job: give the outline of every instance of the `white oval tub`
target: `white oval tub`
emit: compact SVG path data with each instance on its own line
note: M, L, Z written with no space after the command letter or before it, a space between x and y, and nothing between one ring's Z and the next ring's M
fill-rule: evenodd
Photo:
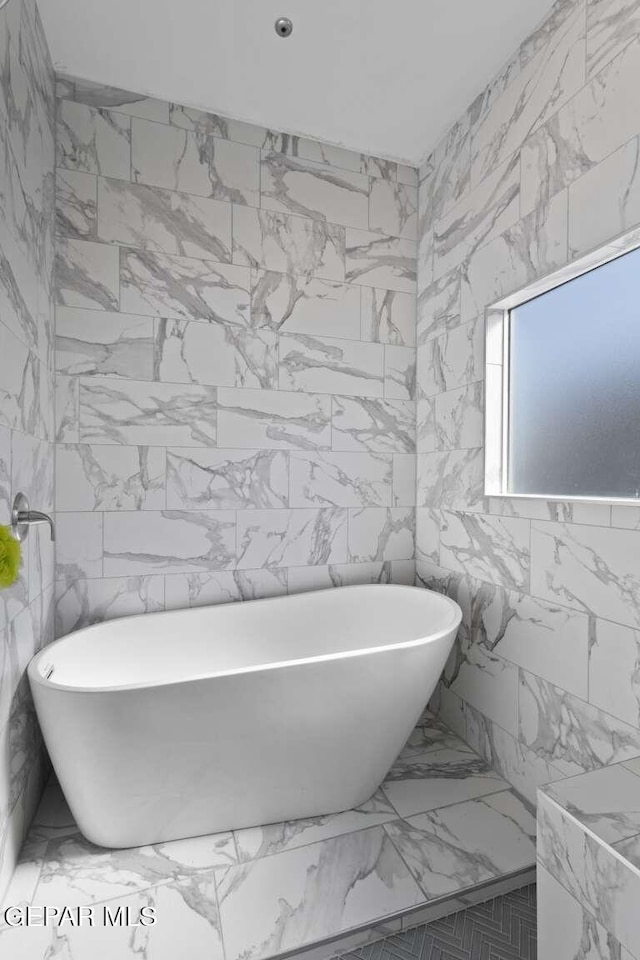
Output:
M448 598L421 588L387 585L364 585L248 602L123 618L86 628L53 643L34 657L27 671L44 738L60 783L81 831L96 844L115 848L134 846L341 811L363 803L376 791L407 739L436 686L462 617L458 606Z

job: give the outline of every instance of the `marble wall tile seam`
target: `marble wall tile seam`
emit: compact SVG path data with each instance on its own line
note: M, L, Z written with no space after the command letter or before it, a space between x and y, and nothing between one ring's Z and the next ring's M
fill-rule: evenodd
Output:
M570 205L573 194L587 177L620 152L637 142L640 134L640 119L638 125L638 132L634 133L613 146L610 151L604 154L596 161L591 163L574 176L567 174L558 181L552 181L552 186L549 191L545 191L544 202L547 203L564 190L568 190ZM605 238L595 246L595 250L628 233L628 227L611 236ZM527 172L523 164L521 187L523 191L526 183ZM591 251L587 249L574 252L574 257L580 256ZM546 124L531 137L532 141L545 130ZM527 211L521 218L522 220L533 211ZM523 150L529 146L529 140L523 146ZM566 106L572 106L570 101ZM571 209L568 214L571 216Z
M256 202L247 205L265 209L275 209L262 201L270 196L265 187L261 160L273 153L285 157L292 155L269 149L262 150L242 142L201 133L153 119L140 117L101 108L87 107L108 119L113 116L120 116L131 124L131 145L129 169L129 177L122 174L119 178L109 175L111 179L127 180L131 183L152 186L153 184L138 176L133 168L133 152L135 144L136 122L144 124L154 124L176 130L184 135L186 140L201 140L235 144L239 147L255 152L256 176L259 185L256 196ZM368 172L355 174L362 177L368 181L366 222L352 223L351 225L365 230L369 228L372 185L378 181L393 184L397 191L412 191L418 188L403 182L382 177L377 178ZM332 169L336 171L336 177L341 171L346 175L353 175L354 171L326 163L318 163L314 160L295 157L291 157L302 173L305 169L312 175L315 173L322 179L330 178ZM370 228L387 236L398 237L405 234L389 232L374 226ZM71 162L65 165L63 156L59 160L61 169L72 170L76 169ZM202 194L182 188L178 191L188 196L202 196ZM302 214L331 223L330 218L319 215ZM219 201L235 202L224 196L218 196ZM59 100L60 103L68 102L73 103L78 102L71 100ZM287 211L295 215L295 209Z
M599 21L591 22L590 13L598 5L592 0L587 0L586 13L586 32L587 54L586 64L587 70L587 82L599 73L605 67L614 60L619 53L623 52L626 47L636 39L637 33L632 22L626 39L622 38L618 41L609 44L609 52L602 56L590 56L590 41L595 40ZM625 25L621 17L620 32L624 37ZM612 22L615 22L615 8L612 17ZM613 30L613 39L615 40L616 30Z
M106 311L93 305L64 307L61 303L56 305L72 313L88 312L106 324L110 316L117 317L121 315L139 320L211 324L211 320L196 315L180 318L158 314L140 313L133 310L124 310ZM247 268L212 260L211 257L202 258L169 254L161 254L177 261L194 261L204 263L210 262L218 266L232 266L239 270L247 269L251 275L249 295L256 285L256 274L268 273L283 279L302 280L299 274L288 273L260 268ZM360 335L353 336L333 330L327 336L333 339L362 343L375 343L389 347L399 347L414 348L412 343L390 343L386 340L376 339L363 333L364 322L359 324ZM286 317L281 326L257 324L252 320L244 328L247 333L263 329L270 330L282 336L305 336L299 331L288 329ZM387 290L383 287L374 288L354 282L321 281L342 289L360 293L375 289L378 293L394 294L398 291ZM86 237L71 237L61 236L61 240L71 239L91 243L101 244L106 247L116 247L124 251L138 251L142 248L116 242L108 242ZM306 335L322 338L326 335L322 333ZM224 320L216 321L224 325ZM240 324L232 324L235 329Z
M544 803L552 806L559 814L561 818L569 823L572 829L580 834L585 834L595 843L596 847L605 851L607 855L621 864L640 880L640 867L623 856L616 848L616 844L611 844L603 840L589 825L582 822L570 811L542 788L540 792ZM571 893L564 883L563 878L553 875ZM541 860L547 870L549 866Z
M620 51L578 90L556 113L525 140L522 146L523 158L535 157L537 147L541 149L540 161L548 164L551 169L551 180L546 170L533 168L533 179L537 192L548 200L554 193L583 176L617 151L640 131L640 123L636 123L634 113L623 109L624 100L632 102L632 91L628 88L633 81L626 72L636 77L638 56L640 52L640 39L637 34ZM527 163L523 161L522 192L527 213L532 205L527 188ZM593 123L598 120L602 122L596 130ZM607 106L613 117L608 117ZM627 88L621 83L627 81Z
M567 18L554 24L553 15L543 23L542 30L549 30L545 41L514 74L506 79L503 87L489 103L488 108L480 111L471 120L472 181L475 180L474 167L482 155L493 157L493 163L502 162L519 150L525 137L538 128L562 106L586 81L586 0L576 0L567 6ZM533 99L555 60L560 60L555 66L555 83L547 98L540 106L540 113L533 117L526 134L515 137L516 146L510 151L504 149L504 141L509 142L509 129L514 127L527 112L527 106ZM496 118L505 105L510 109L508 101L517 87L522 87L514 113L500 123ZM558 58L558 49L570 42L570 48L564 48ZM480 171L487 166L484 161L479 167ZM516 57L522 54L523 44ZM565 78L565 69L570 76ZM482 99L482 93L475 104ZM524 75L528 71L528 80Z
M274 131L251 122L225 116L200 108L136 94L132 91L120 91L126 95L138 97L142 100L155 101L168 107L166 122L155 117L155 122L181 129L196 129L208 125L210 129L220 129L220 133L207 133L211 138L229 141L244 145L255 146L288 156L304 158L299 152L301 146L315 149L318 145L330 154L332 150L344 155L343 166L338 162L335 156L326 157L323 162L328 166L354 172L366 172L371 178L403 183L408 179L412 180L410 171L414 171L417 181L417 168L403 162L381 158L357 152L337 144L314 140L303 135ZM87 104L87 96L76 91L76 79L58 73L57 78L61 85L56 99ZM242 139L221 132L227 124L239 124L256 134ZM197 118L190 127L176 121L173 116L184 112L192 112ZM148 120L148 112L122 111L113 106L108 108L112 112ZM114 89L97 83L98 93L100 88L107 90ZM402 174L404 181L398 178ZM82 78L77 78L82 83Z

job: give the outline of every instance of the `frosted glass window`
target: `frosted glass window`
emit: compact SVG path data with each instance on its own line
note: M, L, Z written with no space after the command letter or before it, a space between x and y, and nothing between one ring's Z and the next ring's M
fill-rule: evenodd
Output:
M640 498L640 248L607 263L510 310L508 489L515 494L557 497Z

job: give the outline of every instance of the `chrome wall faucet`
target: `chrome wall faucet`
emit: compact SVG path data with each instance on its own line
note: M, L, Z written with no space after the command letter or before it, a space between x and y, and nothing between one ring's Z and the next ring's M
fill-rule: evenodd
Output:
M55 541L55 529L53 519L48 515L39 511L31 510L26 496L21 492L16 495L13 504L11 519L11 527L12 535L19 541L24 541L28 534L30 526L45 523L49 523L51 541Z

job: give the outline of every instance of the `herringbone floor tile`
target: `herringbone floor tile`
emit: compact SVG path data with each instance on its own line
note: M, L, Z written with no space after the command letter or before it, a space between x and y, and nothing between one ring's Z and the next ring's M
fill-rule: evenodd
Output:
M536 960L536 907L535 884L522 889L401 934L366 946L345 956L341 960Z

